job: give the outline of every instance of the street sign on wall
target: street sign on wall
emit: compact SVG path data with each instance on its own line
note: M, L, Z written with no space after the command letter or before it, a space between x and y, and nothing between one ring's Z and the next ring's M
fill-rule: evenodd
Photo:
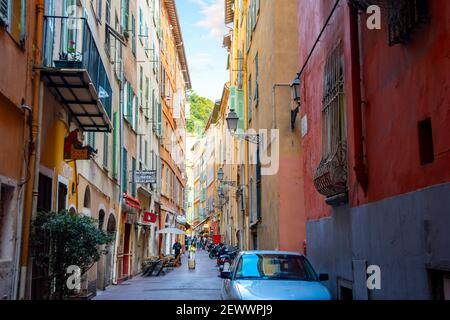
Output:
M135 179L135 183L156 183L157 181L157 171L155 170L142 170L140 171L135 171L134 174Z

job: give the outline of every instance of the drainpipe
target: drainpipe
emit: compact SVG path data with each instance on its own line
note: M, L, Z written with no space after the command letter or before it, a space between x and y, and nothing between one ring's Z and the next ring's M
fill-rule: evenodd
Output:
M367 173L367 169L365 163L363 126L362 107L366 102L366 98L364 89L363 72L364 68L363 63L363 58L361 24L361 20L359 15L357 9L350 5L349 4L350 15L350 19L352 62L352 80L353 110L352 114L353 128L354 158L354 169L357 180L363 190L365 195L367 195L368 180Z
M20 264L21 268L20 272L19 295L19 299L25 299L26 295L26 288L27 278L29 279L28 267L29 263L29 246L30 230L32 214L36 213L39 182L39 173L40 155L41 141L40 137L41 133L43 94L43 87L40 75L40 69L34 68L33 91L32 126L32 141L30 142L29 155L30 181L26 184L23 218L23 232ZM35 66L40 66L41 62L41 50L43 38L44 8L44 0L36 0L36 24L35 55L34 60Z
M119 205L117 214L116 225L116 232L114 244L113 263L113 268L112 275L113 273L112 281L113 285L117 285L118 281L118 265L117 260L119 244L121 240L120 233L122 222L122 208L123 198L122 187L123 181L122 177L123 159L123 152L124 144L123 131L124 127L123 118L123 111L121 107L124 96L124 87L123 83L120 83L119 102L119 124L120 128L119 135L119 144L120 148L119 153L119 179ZM123 79L123 73L120 78ZM124 72L122 68L122 73Z

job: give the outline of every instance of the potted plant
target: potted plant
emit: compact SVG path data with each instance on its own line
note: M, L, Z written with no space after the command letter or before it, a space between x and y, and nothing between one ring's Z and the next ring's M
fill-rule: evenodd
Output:
M59 213L53 212L39 212L33 221L32 230L32 254L34 263L37 269L42 276L43 281L42 285L47 288L47 292L41 299L63 300L64 299L82 299L83 291L80 286L77 288L70 286L72 278L81 284L83 278L91 267L99 260L102 255L108 252L102 248L113 241L113 236L97 228L98 223L91 218L81 214L72 214L66 210ZM78 273L74 275L75 268Z
M54 63L56 68L67 69L81 69L82 67L82 54L76 50L76 45L75 41L71 40L69 42L69 46L67 50L67 52L61 52L59 55L59 60L55 60Z

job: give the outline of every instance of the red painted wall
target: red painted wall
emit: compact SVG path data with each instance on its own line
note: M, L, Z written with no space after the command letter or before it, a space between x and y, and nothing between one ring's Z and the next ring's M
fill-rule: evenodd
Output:
M352 207L409 192L429 186L450 181L450 41L450 2L445 0L430 0L432 21L413 34L413 40L406 45L397 45L392 47L388 46L387 23L383 17L382 30L368 30L365 26L365 18L362 32L364 83L368 103L363 109L363 125L364 129L368 178L368 192L366 196L358 184L353 170L354 166L353 124L351 114L356 104L352 99L352 72L350 38L350 13L346 1L341 2L314 53L302 78L302 99L301 116L306 114L308 118L308 133L303 140L303 166L305 181L305 207L308 219L316 219L330 215L332 209L324 203L325 198L316 191L313 182L313 175L321 157L321 114L324 64L329 53L341 39L343 47L348 141L349 203ZM333 6L334 1L324 0L300 0L299 10L300 66L303 64ZM432 124L435 162L425 166L420 165L418 138L418 122L431 116ZM387 13L382 11L384 17Z

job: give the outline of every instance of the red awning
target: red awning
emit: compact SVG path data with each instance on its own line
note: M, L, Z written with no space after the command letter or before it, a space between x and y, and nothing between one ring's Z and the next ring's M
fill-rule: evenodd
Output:
M125 204L135 209L140 210L141 208L141 206L139 200L136 199L129 195L125 193L123 196L125 201Z

